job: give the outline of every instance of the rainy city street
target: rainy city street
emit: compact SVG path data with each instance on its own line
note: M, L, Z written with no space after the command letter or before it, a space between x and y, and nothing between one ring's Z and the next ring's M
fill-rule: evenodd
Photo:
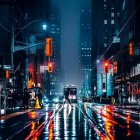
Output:
M0 140L140 140L140 0L0 0Z
M53 140L51 139L58 140L62 140L62 139L66 140L70 139L71 140L99 140L97 139L106 140L112 140L135 139L139 139L140 137L139 130L140 132L140 116L139 112L131 109L125 109L120 107L116 107L111 105L105 105L86 103L80 103L75 105L74 103L72 107L66 103L63 107L63 104L58 104L46 105L45 108L37 111L33 111L5 120L1 119L0 128L0 132L1 136L0 139L14 139L27 140L31 139L35 140L40 139Z

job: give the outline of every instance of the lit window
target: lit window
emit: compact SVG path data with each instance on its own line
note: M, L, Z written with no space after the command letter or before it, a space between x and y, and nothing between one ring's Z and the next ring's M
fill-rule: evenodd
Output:
M104 20L104 24L107 24L107 20Z
M107 45L108 44L104 43L104 47L107 47Z
M114 13L111 13L111 17L114 17Z
M111 20L111 24L114 24L114 20Z
M117 16L120 16L120 13L117 13Z

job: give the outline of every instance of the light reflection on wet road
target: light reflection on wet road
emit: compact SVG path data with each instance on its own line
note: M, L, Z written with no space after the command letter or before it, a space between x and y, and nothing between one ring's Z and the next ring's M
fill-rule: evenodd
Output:
M78 104L73 104L73 107L67 104L63 106L62 104L58 104L46 105L45 109L37 111L33 111L31 112L6 121L5 122L1 122L0 127L0 135L1 139L18 139L31 140L29 139L36 140L43 140L41 139L48 140L117 140L132 139L136 140L140 139L140 116L138 112L126 109L120 108L114 106L108 105L104 105L87 103L83 104L82 102ZM5 132L9 132L8 134Z

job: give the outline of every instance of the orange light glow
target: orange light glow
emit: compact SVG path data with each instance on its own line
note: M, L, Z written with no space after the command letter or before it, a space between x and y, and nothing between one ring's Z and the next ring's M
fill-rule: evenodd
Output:
M6 70L6 77L7 79L10 78L10 71L8 70Z
M45 49L46 56L50 57L51 55L52 57L52 38L46 38L46 51Z
M108 66L108 63L106 61L105 66Z
M132 133L130 129L130 123L131 117L129 112L127 115L127 121L126 119L127 127L126 125L127 129L127 137L129 137Z
M132 56L134 55L134 44L135 43L131 42L129 44L129 55Z
M54 127L53 120L50 120L49 131L49 138L47 139L52 140L54 139Z
M37 123L32 121L31 126L31 130L34 130L36 125L36 124Z
M35 119L37 115L37 113L35 112L29 112L28 114L30 119Z
M50 60L48 63L48 72L52 72L53 70L53 64Z

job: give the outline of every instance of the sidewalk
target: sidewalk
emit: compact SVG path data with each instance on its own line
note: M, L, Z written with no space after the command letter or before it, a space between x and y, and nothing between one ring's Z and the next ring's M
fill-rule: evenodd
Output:
M139 112L140 111L138 103L131 103L123 104L122 106L120 105L116 105L109 103L98 102L94 102L95 104L98 103L96 104L107 105L111 105L119 108L128 109L135 110L133 111L138 111Z
M7 109L6 114L7 115L3 114L0 116L0 121L2 121L3 119L3 121L17 116L20 115L21 115L34 110L35 109L29 109L25 111L22 110L24 109L16 109L14 110L10 109L12 110L8 110Z

